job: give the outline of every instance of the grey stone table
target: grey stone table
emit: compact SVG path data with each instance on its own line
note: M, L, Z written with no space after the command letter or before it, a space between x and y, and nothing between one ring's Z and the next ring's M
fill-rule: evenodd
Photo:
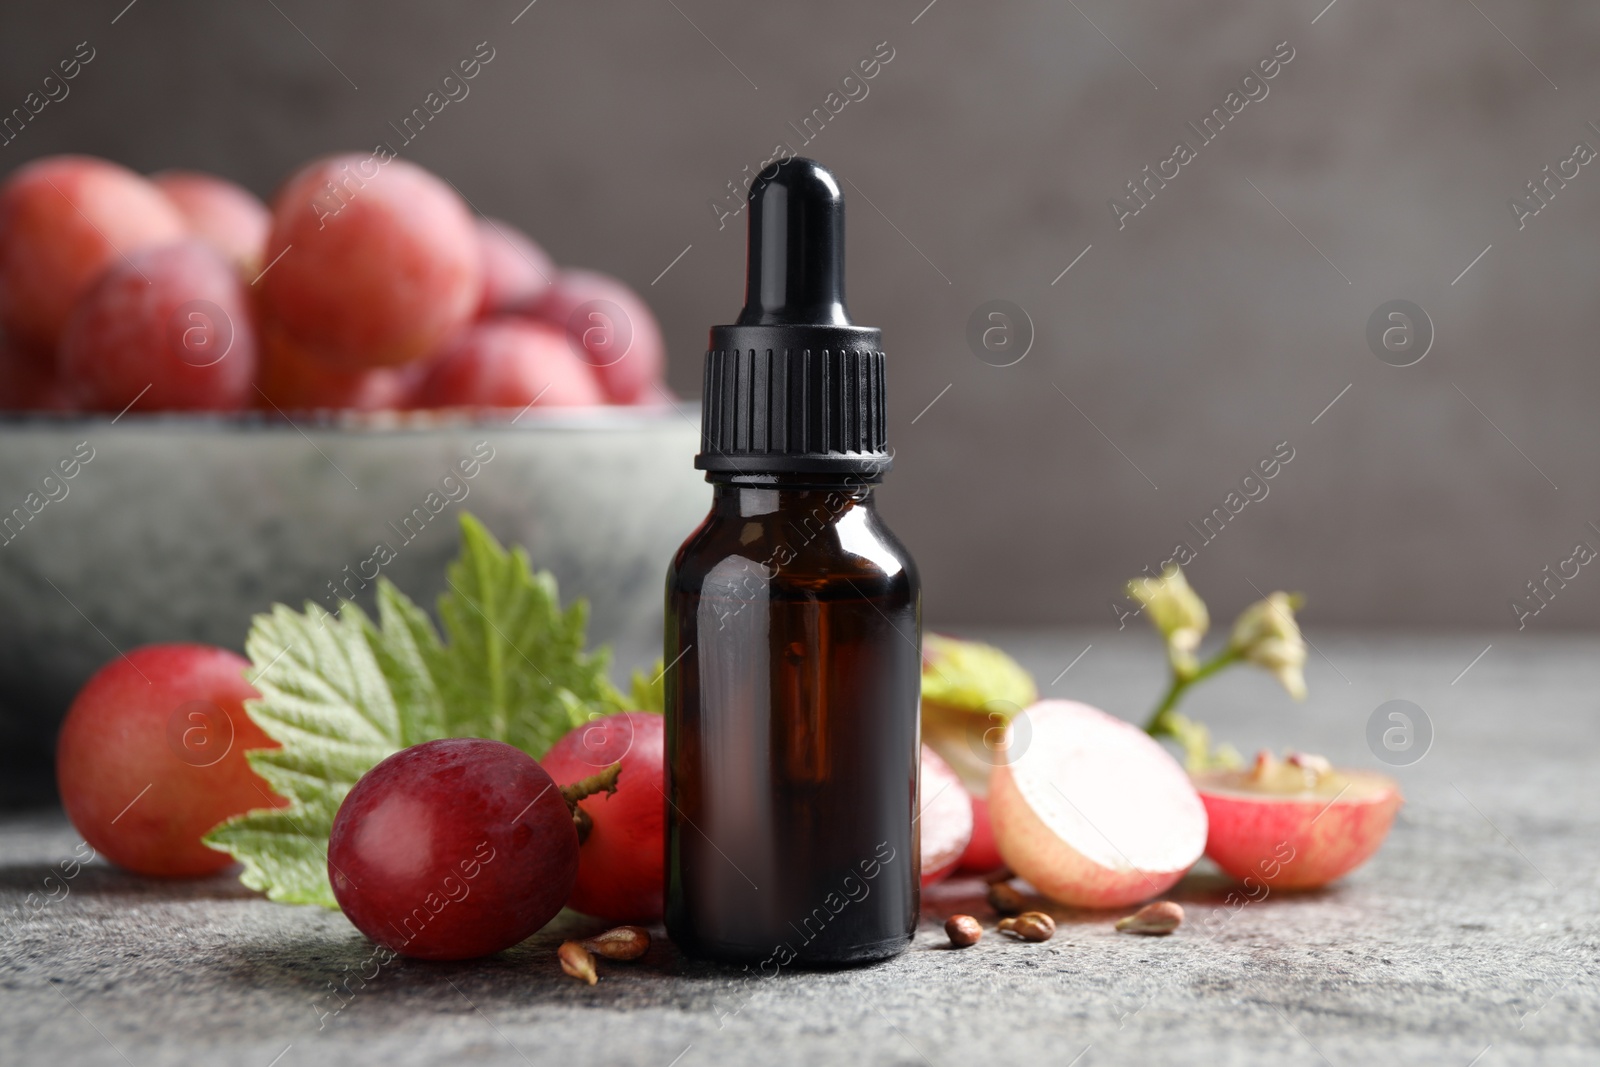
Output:
M1437 1064L1600 1064L1599 808L1594 763L1600 752L1600 658L1592 636L1312 634L1309 701L1295 706L1263 676L1239 670L1198 691L1188 708L1243 748L1301 746L1356 765L1379 766L1365 739L1368 716L1388 699L1412 700L1430 719L1435 737L1423 759L1397 771L1409 801L1377 859L1333 888L1231 908L1225 881L1198 869L1174 893L1196 921L1165 940L1116 935L1105 916L1056 910L1062 929L1043 946L988 938L967 952L946 949L939 922L956 909L989 918L977 882L947 884L930 894L916 944L904 957L870 968L759 979L682 958L662 937L637 964L610 964L594 989L561 977L552 950L565 934L591 926L571 915L517 948L487 961L449 965L396 962L340 1000L330 991L367 960L371 946L338 914L270 904L226 876L186 884L140 880L98 863L82 868L63 897L17 918L16 909L78 842L59 813L16 814L0 822L0 907L13 919L0 935L0 1064L268 1065L472 1063L689 1067L718 1063L1082 1064ZM1025 660L1050 695L1070 695L1135 719L1155 700L1159 653L1150 637L1129 632L990 633Z

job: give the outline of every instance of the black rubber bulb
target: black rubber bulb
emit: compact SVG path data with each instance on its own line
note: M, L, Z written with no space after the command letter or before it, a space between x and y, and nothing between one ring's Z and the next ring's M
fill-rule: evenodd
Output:
M810 159L797 157L772 165L752 185L749 196L748 250L746 302L735 325L852 325L844 298L844 200L837 180L827 168Z

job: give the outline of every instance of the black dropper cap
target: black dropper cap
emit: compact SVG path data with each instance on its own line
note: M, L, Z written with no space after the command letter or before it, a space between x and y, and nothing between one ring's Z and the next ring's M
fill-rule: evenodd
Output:
M746 302L734 325L712 326L705 366L701 451L694 464L702 470L740 474L815 473L856 474L875 482L891 464L886 444L885 363L880 330L851 323L844 297L844 201L835 175L815 161L797 157L769 166L750 186Z

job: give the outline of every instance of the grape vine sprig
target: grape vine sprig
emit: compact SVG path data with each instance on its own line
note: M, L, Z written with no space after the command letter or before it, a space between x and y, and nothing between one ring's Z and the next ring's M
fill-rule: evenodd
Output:
M1174 739L1183 749L1189 770L1237 766L1242 761L1232 745L1212 746L1208 727L1177 712L1175 707L1190 686L1236 663L1253 664L1271 673L1294 699L1303 700L1306 692L1303 670L1307 649L1294 614L1303 604L1303 596L1277 591L1247 607L1235 620L1227 643L1212 657L1203 661L1196 654L1211 622L1205 605L1175 564L1165 569L1159 578L1140 577L1128 582L1128 593L1140 602L1165 643L1170 671L1169 686L1143 728L1153 737Z

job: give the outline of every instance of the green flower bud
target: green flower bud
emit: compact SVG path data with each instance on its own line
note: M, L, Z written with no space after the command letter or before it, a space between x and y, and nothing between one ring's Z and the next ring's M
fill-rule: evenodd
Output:
M1244 660L1265 669L1277 679L1295 700L1304 699L1306 692L1303 669L1306 658L1306 646L1293 613L1304 601L1299 595L1278 591L1247 607L1235 622L1229 643L1230 650Z
M1198 665L1195 655L1202 638L1209 627L1209 617L1205 604L1189 584L1178 566L1172 565L1164 570L1160 578L1141 577L1131 580L1127 586L1128 593L1144 606L1152 623L1165 639L1172 668L1180 678L1192 677Z

